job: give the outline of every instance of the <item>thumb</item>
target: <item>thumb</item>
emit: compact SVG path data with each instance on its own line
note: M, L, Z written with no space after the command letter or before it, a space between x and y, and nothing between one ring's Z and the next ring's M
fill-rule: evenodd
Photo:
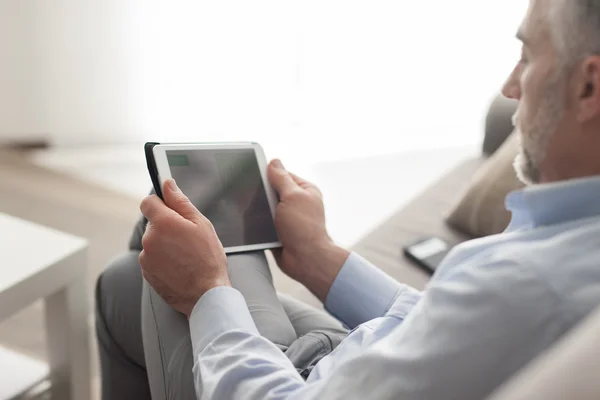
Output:
M193 205L189 199L179 188L174 179L169 179L164 183L163 194L165 204L184 218L192 222L197 222L202 217L197 208Z
M286 193L299 187L290 174L283 166L280 160L275 159L269 164L268 171L268 177L271 184L280 196L282 196Z

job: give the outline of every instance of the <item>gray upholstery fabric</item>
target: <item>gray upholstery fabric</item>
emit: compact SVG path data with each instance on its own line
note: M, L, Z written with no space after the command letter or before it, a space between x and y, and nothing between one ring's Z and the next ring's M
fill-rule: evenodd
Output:
M458 244L471 238L447 226L443 220L454 204L456 196L469 182L470 178L485 159L478 158L465 161L435 183L373 231L367 235L354 246L353 250L396 279L417 288L422 289L429 279L429 275L403 256L402 247L428 236L438 236L453 245Z
M506 98L500 93L491 103L486 119L485 134L483 145L483 153L487 155L493 154L504 142L509 135L513 132L514 128L512 124L512 117L517 108L517 102Z

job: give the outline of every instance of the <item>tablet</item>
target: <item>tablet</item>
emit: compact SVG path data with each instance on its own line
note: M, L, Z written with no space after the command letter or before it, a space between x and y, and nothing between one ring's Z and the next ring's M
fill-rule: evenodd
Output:
M180 144L168 144L146 143L146 153L148 167L157 194L162 198L162 188L166 180L173 178L182 191L186 194L199 211L211 221L226 253L232 253L267 249L281 247L274 223L274 215L277 202L277 194L268 182L266 170L267 164L262 147L255 143Z

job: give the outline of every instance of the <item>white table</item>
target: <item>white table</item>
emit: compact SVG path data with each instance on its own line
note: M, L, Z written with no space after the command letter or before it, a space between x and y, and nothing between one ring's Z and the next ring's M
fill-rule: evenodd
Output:
M0 213L0 322L42 297L45 301L45 317L49 361L48 365L52 386L53 399L63 399L86 400L90 398L90 354L89 331L87 316L89 308L85 280L87 269L87 240ZM21 366L20 370L28 370L22 365L28 361L24 358L16 359L14 354L7 353L0 349L0 358L7 362L0 362L0 393L10 397L16 394L9 392L23 389L22 377L10 375L18 374L17 363ZM35 371L41 371L38 364L31 364Z

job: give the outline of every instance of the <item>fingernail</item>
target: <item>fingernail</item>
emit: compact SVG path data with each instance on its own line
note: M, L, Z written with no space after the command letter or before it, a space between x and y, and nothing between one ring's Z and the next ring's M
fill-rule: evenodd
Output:
M169 187L172 192L180 192L180 190L174 179L169 179L167 182Z
M274 164L275 168L285 170L285 168L282 163L279 159L277 159L273 161L273 166Z

